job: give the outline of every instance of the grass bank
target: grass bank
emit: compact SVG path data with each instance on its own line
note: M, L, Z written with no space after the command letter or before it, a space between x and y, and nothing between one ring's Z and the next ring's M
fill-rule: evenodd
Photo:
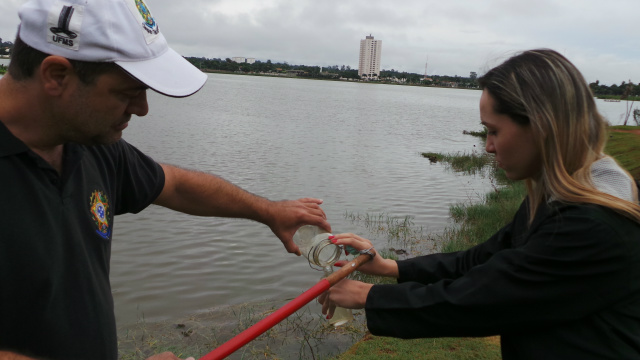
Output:
M634 126L615 126L609 128L609 136L605 152L615 158L636 180L640 180L640 127Z
M612 100L631 101L640 101L640 96L630 96L623 99L623 95L597 95L596 98L606 100Z

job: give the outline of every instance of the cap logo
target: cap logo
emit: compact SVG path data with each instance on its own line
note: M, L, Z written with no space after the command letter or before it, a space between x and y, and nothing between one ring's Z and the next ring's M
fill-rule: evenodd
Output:
M73 39L77 37L77 34L69 29L69 26L74 10L73 6L63 6L58 21L58 27L50 27L50 31L56 34L64 33L69 39Z
M56 2L51 9L48 15L48 19L49 31L47 40L48 42L67 49L78 50L79 44L78 34L81 27L84 8L82 5L73 5L60 2Z
M144 0L129 0L128 2L129 8L133 15L140 21L141 25L145 38L147 44L151 44L158 36L160 32L159 27Z
M135 3L138 10L140 14L144 20L143 26L144 26L151 31L158 31L157 26L155 20L148 9L145 3L141 0L136 0Z

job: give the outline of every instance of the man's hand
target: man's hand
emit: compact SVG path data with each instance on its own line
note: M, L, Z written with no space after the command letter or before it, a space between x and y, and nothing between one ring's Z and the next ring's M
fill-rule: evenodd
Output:
M326 219L326 215L320 207L322 200L311 198L304 198L296 200L271 202L269 210L269 219L266 224L270 227L273 232L282 242L288 252L300 255L300 251L297 246L293 241L293 235L302 225L315 225L328 232L331 232L331 227Z

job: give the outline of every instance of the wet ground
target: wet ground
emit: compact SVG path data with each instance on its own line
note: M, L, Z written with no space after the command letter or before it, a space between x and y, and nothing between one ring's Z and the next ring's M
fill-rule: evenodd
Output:
M198 358L203 356L279 308L288 301L265 301L260 303L245 304L218 308L184 318L174 322L162 322L148 323L142 318L137 324L120 329L119 334L120 360L145 359L151 355L170 350L182 359L191 356ZM278 324L229 356L228 359L326 359L344 352L363 337L366 333L364 314L358 311L354 312L355 320L338 328L329 325L320 314L320 306L314 301Z

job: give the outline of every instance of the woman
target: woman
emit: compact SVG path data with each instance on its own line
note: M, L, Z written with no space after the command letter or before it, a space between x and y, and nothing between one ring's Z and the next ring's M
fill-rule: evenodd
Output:
M480 116L487 131L486 151L494 154L498 164L510 179L526 181L528 195L511 222L485 242L465 251L424 256L402 261L394 261L376 256L361 268L361 272L398 278L399 285L373 285L344 279L320 297L324 313L331 316L334 306L365 310L369 330L376 335L404 338L501 335L503 359L640 359L640 209L635 182L613 159L603 155L606 133L605 122L598 112L590 90L579 71L563 56L552 50L531 50L510 58L481 78ZM352 234L341 234L333 237L332 242L361 250L372 247L371 241Z

